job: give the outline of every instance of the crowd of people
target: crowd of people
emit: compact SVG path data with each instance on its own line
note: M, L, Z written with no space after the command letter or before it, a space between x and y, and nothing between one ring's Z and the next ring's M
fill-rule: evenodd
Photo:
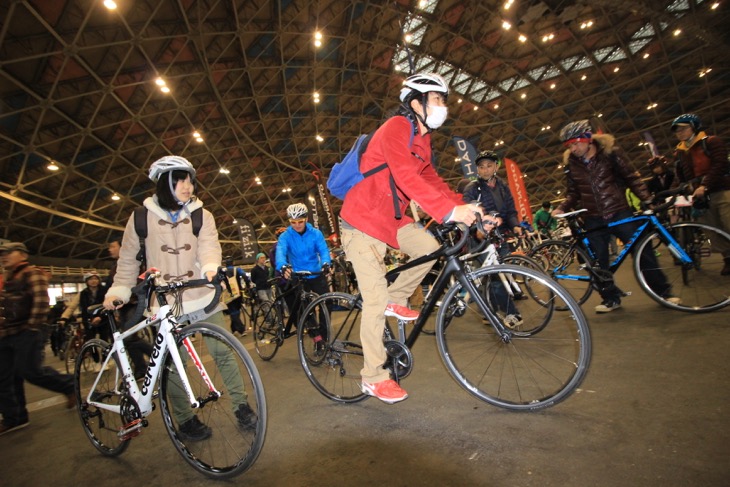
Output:
M476 159L477 179L460 181L458 192L439 176L432 163L431 134L447 121L449 87L440 75L424 72L407 78L399 95L400 107L375 131L360 161L363 174L385 162L388 170L375 172L351 188L345 197L340 214L340 242L353 269L362 298L361 340L364 357L361 391L392 405L409 397L384 366L387 357L382 338L387 316L409 321L418 318L418 311L409 307L409 299L431 271L432 262L401 272L392 283L385 278L389 249L413 259L435 251L439 244L421 221L473 223L478 215L503 232L520 235L531 229L548 238L557 228L559 215L573 209L585 209L584 228L599 229L588 237L602 269L609 269L610 246L614 237L627 242L635 231L635 224L605 227L632 214L626 188L641 205L652 206L657 193L681 183L689 183L694 218L730 233L730 167L724 142L718 137L707 134L697 114L680 114L669 126L678 142L673 155L654 157L645 163L652 176L646 182L610 134L596 134L588 120L575 120L563 126L559 137L564 146L565 198L558 202L544 201L531 223L518 216L509 186L498 174L503 158L493 150L480 151ZM85 289L70 302L59 321L70 320L78 310L86 327L86 337L109 339L108 330L86 310L94 303L127 315L142 261L161 270L164 280L204 278L212 279L223 260L214 217L197 197L196 170L186 158L173 155L154 161L148 175L156 186L155 194L144 201L148 230L142 239L131 215L121 240L110 243L109 252L115 263L105 285L97 273L84 275ZM0 257L4 271L0 303L0 435L22 428L29 423L23 388L26 381L64 395L67 407L74 407L73 378L43 365L45 343L41 328L48 320L48 279L44 272L28 262L29 252L24 242L13 242L0 246ZM325 236L309 220L307 206L296 202L285 209L289 225L277 230L277 242L269 254L259 253L249 276L229 260L224 263L243 291L254 293L257 299L271 301L274 276L283 284L299 274L307 291L327 293L332 260ZM207 438L212 431L182 402L174 408L181 433L193 442ZM644 253L640 265L653 271L645 273L649 286L670 302L680 302L650 253ZM247 403L241 384L231 384L231 390L238 390L236 415L242 427L248 427L258 419ZM594 311L605 314L622 306L622 292L613 285L600 290L602 301ZM183 312L197 310L210 302L211 290L200 288L187 291ZM241 294L228 301L228 321L232 331L244 336L246 329L240 318ZM148 345L130 343L135 371L143 374ZM298 296L293 293L286 303L291 315L285 330L289 335L297 320ZM518 306L510 300L496 299L508 303L501 315L513 324L520 319ZM720 275L730 277L730 249L722 249L725 265ZM408 212L412 199L424 215L416 221ZM222 311L206 319L222 327L227 325ZM510 253L509 246L501 246L500 253ZM502 293L497 286L489 292Z

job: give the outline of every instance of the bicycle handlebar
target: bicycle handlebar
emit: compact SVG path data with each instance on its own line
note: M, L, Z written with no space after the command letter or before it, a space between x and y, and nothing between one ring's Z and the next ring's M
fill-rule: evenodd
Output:
M206 278L197 279L185 281L172 281L162 285L156 285L155 281L161 274L159 270L151 268L144 272L140 277L143 280L138 285L132 288L132 294L136 296L138 300L136 308L132 316L124 326L131 324L135 324L140 321L146 308L149 312L151 309L150 303L153 293L157 293L158 299L164 299L165 295L173 291L196 287L209 286L213 286L215 291L214 295L209 304L204 309L204 313L211 313L219 303L223 288L223 283L225 283L226 289L231 293L231 288L227 278L226 267L221 266L217 269L215 277L210 281Z

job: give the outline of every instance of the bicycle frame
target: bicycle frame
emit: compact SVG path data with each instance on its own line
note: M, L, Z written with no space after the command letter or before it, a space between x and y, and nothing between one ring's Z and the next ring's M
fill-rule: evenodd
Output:
M120 367L114 367L117 375L115 383L119 384L123 381L131 396L138 404L142 418L148 416L153 410L154 391L163 363L163 358L169 353L174 363L192 408L197 408L209 401L221 396L221 392L216 390L207 373L204 366L190 340L186 338L183 343L191 359L208 386L211 394L208 398L196 398L192 391L179 350L175 345L174 331L179 327L179 321L198 321L200 317L187 314L177 320L172 314L170 305L164 304L154 316L147 318L124 332L119 332L110 318L113 334L113 342L89 393L86 400L90 405L119 414L122 407L94 401L93 397L100 379L110 361L116 356ZM141 389L135 379L123 340L145 328L155 324L160 324L146 374ZM130 431L126 429L118 434L123 435ZM120 368L123 375L118 377Z
M609 270L614 273L621 265L638 241L647 233L647 229L657 230L661 239L676 258L683 264L691 264L692 260L654 214L646 215L636 215L589 230L585 230L573 219L569 224L574 237L570 251L577 246L581 246L592 260L591 265L595 264L597 258L589 240L588 235L607 228L611 228L628 223L644 221L636 230L629 241L625 243L624 247L619 253L613 262L609 263ZM590 281L592 277L561 274L555 274L554 278L581 281Z
M399 321L399 341L411 349L435 307L439 297L451 284L450 279L454 275L468 295L473 299L479 309L489 321L503 340L509 340L510 332L487 304L473 283L466 277L471 273L467 269L465 263L456 254L463 246L468 236L466 232L461 242L451 247L442 248L430 254L417 258L386 273L386 279L399 273L428 262L434 261L443 256L447 257L445 264L433 285L431 290L425 300L418 317L414 322L414 327L406 337L404 322Z

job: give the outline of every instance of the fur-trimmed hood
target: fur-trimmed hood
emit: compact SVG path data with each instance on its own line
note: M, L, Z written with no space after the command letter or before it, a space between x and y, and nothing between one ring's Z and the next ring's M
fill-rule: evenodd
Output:
M615 146L615 137L610 134L594 134L591 139L608 155L613 153ZM563 156L563 164L567 164L571 154L570 149L566 149Z

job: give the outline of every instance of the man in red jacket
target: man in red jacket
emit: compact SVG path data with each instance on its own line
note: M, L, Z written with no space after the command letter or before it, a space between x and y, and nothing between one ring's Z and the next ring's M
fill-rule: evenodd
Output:
M393 316L403 320L415 320L419 313L406 307L407 300L428 272L432 262L401 273L389 288L384 276L386 271L383 260L388 246L402 251L413 259L434 251L439 247L436 240L404 213L412 198L416 200L422 209L439 222L454 221L471 225L480 211L478 205L467 205L437 174L431 163L431 149L430 132L440 127L447 118L448 85L438 74L417 74L407 78L400 94L401 105L396 115L386 121L375 133L361 159L361 169L363 173L385 162L388 170L379 171L356 184L346 195L340 216L343 248L354 269L363 301L361 336L365 367L361 370L363 392L390 404L407 399L407 394L390 376L388 370L383 367L387 357L383 342L385 316Z

